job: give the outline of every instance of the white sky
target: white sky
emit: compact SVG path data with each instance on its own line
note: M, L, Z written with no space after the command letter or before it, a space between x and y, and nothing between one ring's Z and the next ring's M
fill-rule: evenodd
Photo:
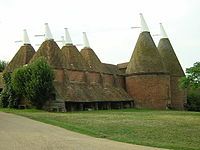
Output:
M194 62L200 61L200 0L134 0L0 0L0 60L10 61L22 44L13 42L21 39L23 29L27 29L32 46L37 50L39 47L35 45L43 42L43 37L34 37L35 34L43 34L44 23L48 22L52 33L55 40L60 40L60 38L64 33L64 29L65 27L69 28L69 31L74 44L82 44L82 32L86 30L90 44L102 62L115 64L129 61L137 39L141 29L129 29L133 26L140 26L139 12L143 14L152 34L159 34L159 23L162 22L181 64L184 69L193 65ZM158 43L159 37L153 37L156 44Z

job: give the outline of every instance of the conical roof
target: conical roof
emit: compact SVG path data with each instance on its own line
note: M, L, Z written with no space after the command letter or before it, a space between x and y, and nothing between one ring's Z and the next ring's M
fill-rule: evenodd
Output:
M166 72L164 67L162 59L154 42L150 34L150 32L145 31L141 33L140 33L139 37L137 41L136 45L129 63L127 67L126 72L127 74L138 73L161 73Z
M84 59L87 63L88 64L90 69L92 70L90 71L101 72L106 73L110 73L104 64L102 64L100 60L95 53L91 48L86 47L82 49L80 53L81 53Z
M46 58L46 59L50 66L56 69L60 69L65 67L66 66L65 63L64 58L60 49L57 44L54 40L45 40L41 45L36 53L33 57L30 62L34 61L35 60L40 57L42 57Z
M170 74L171 75L180 76L184 76L184 73L182 68L177 57L171 44L170 41L167 36L162 25L161 24L161 29L162 37L159 42L158 46L158 50L160 54L163 59L164 64L166 69Z
M61 50L64 57L65 57L66 63L68 69L79 70L89 70L88 64L86 62L81 54L76 47L77 46L75 46L72 44L65 44L67 45L63 46Z
M5 69L6 72L13 72L14 70L15 69L23 66L28 63L35 53L35 51L33 47L29 44L24 44L24 45L20 47L20 48L13 58L10 62Z
M83 57L87 63L89 67L92 70L90 71L100 72L107 73L111 73L103 63L101 63L100 59L98 57L95 53L90 47L89 42L87 37L86 32L83 32L83 39L84 47L81 51L81 53Z

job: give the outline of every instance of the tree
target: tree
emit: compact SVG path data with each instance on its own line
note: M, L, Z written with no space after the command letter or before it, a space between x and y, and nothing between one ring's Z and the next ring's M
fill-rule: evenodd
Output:
M12 74L11 82L14 90L15 90L15 92L22 96L26 96L27 95L26 91L26 87L29 82L30 82L31 78L30 74L30 70L29 68L31 67L25 66L20 68L19 68L15 70L14 71Z
M0 60L0 72L2 72L5 68L7 64L7 62L5 61Z
M196 89L200 88L200 62L196 62L193 66L194 67L187 68L186 71L186 77L181 78L180 82L181 86L181 87L186 88L191 88Z
M2 92L1 91L0 101L1 107L8 107L12 108L17 107L18 103L18 96L14 90L12 85L11 82L11 73L6 72L6 73L3 74L3 78L5 83L5 86Z
M32 105L37 107L35 108L37 108L41 109L46 102L48 100L52 99L54 94L54 90L53 81L54 77L52 69L51 69L44 58L39 58L31 64L22 68L20 68L13 72L12 77L12 84L14 89L18 94L22 96L26 99L31 101Z
M187 69L186 70L186 77L181 78L180 83L181 87L183 88L187 88L187 109L189 110L196 111L200 111L200 62L197 62L193 65L194 66Z

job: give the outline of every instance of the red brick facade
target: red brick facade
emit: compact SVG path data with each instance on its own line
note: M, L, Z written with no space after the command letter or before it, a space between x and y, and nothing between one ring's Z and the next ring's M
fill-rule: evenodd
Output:
M96 72L87 72L86 75L87 79L87 83L91 84L89 85L94 84L101 84L101 77L100 73Z
M170 89L170 79L169 75L133 75L126 77L126 87L127 91L134 99L135 107L140 108L147 108L162 109L166 109L167 105L169 102L171 98Z
M71 70L67 70L67 74L69 79L69 81L74 82L86 82L86 77L85 72L81 71Z
M118 75L114 77L115 79L115 86L123 89L126 89L125 81L125 77L121 75Z
M102 74L102 82L103 80L102 84L103 82L103 87L113 87L114 85L114 78L112 74Z
M60 82L60 83L64 81L64 70L62 69L54 69L54 81L59 82Z

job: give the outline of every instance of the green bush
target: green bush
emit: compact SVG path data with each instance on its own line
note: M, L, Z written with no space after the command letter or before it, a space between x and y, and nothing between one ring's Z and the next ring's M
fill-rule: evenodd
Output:
M39 109L41 109L46 102L48 100L52 99L52 98L54 94L54 90L53 81L54 77L53 72L51 68L48 64L44 58L39 58L31 64L22 68L20 68L14 71L12 75L12 80L11 80L14 91L15 90L18 95L20 95L26 99L31 101L32 105Z
M26 101L30 101L32 105L36 107L37 108L41 109L48 100L54 99L55 92L54 91L53 80L54 78L53 71L44 58L39 58L31 64L28 65L14 70L13 74L9 73L4 73L3 77L5 84L5 86L1 94L0 99L0 103L2 107L11 107L9 108L17 107L20 99L24 99Z
M18 96L13 88L12 84L11 83L11 73L10 73L7 72L3 74L3 78L5 83L5 86L2 92L1 91L0 102L1 107L7 108L6 107L12 108L16 108L18 104L18 100L19 100Z
M200 111L200 90L191 90L188 92L187 101L187 109L190 111Z
M8 97L9 99L9 96L7 90L6 91L5 87L1 93L0 102L0 106L4 108L7 108L9 104Z
M7 62L5 61L0 60L0 72L2 72L5 68L7 66Z

